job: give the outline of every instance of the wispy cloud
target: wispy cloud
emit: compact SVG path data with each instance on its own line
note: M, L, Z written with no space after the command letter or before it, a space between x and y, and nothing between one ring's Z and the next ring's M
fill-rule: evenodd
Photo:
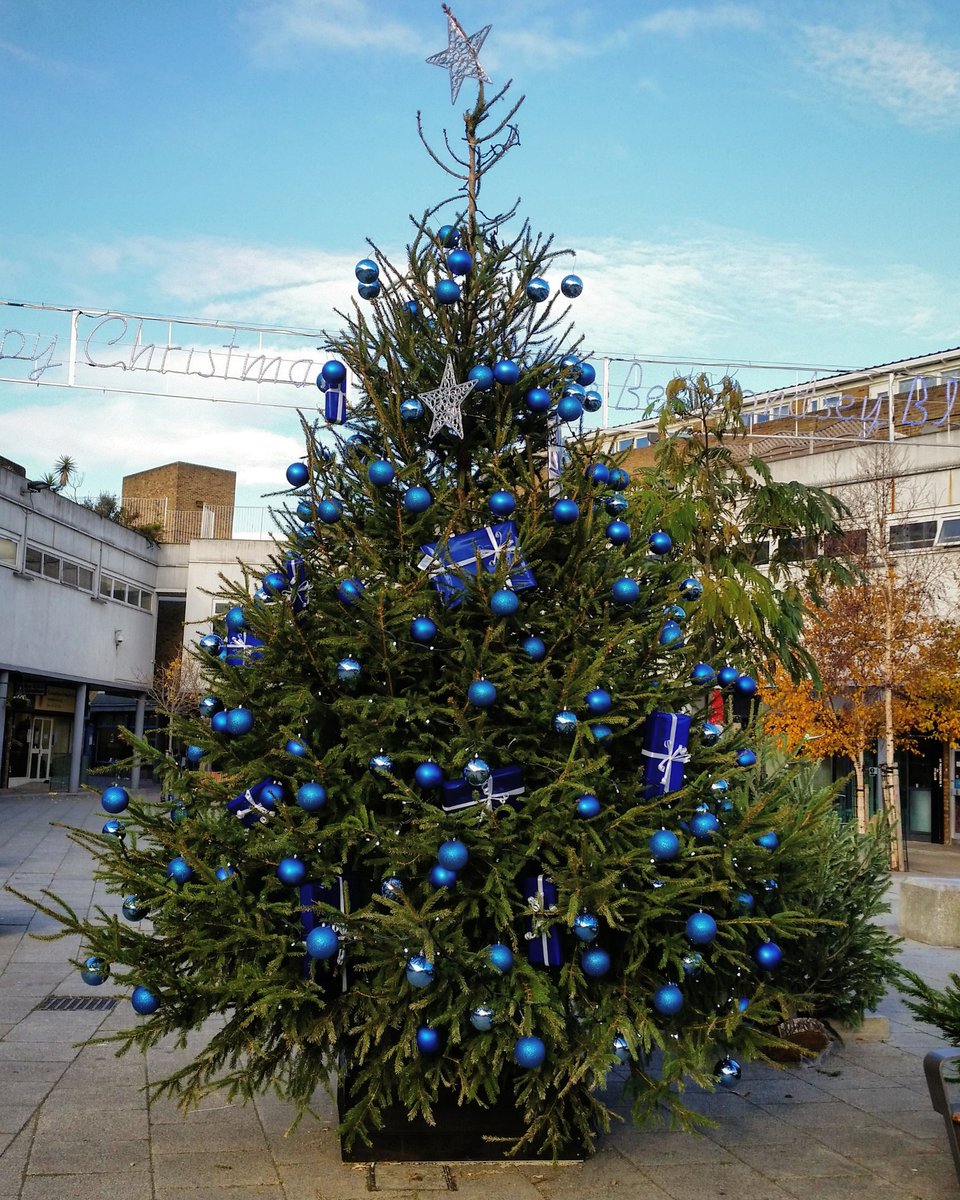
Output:
M283 63L291 52L326 50L331 53L330 66L334 66L332 55L341 50L369 50L408 54L423 52L422 39L411 26L391 18L380 4L362 0L249 0L239 16L249 36L248 46L260 62Z
M0 38L0 58L11 59L30 69L59 77L75 77L92 78L96 74L91 69L76 63L71 63L34 52L16 43Z
M679 38L686 38L722 29L759 30L765 22L760 11L754 5L734 4L717 4L702 6L665 7L649 14L634 23L633 28L647 34L661 34Z

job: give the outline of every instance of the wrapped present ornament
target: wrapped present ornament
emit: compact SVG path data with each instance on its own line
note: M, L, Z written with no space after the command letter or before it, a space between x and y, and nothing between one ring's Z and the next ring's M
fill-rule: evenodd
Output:
M642 754L644 758L643 774L645 785L645 793L648 798L676 791L683 787L685 767L690 758L687 747L691 722L691 718L684 714L653 711L645 722Z
M532 965L545 966L560 966L564 960L559 926L554 920L558 915L556 885L545 874L521 877L522 894L532 914L526 921L525 936L528 960Z
M347 382L345 378L339 385L333 386L327 385L324 391L324 419L330 424L345 424L347 415Z
M276 809L274 798L278 790L282 793L283 785L279 780L266 777L227 803L227 810L239 819L245 827L268 823Z
M301 915L301 926L304 939L313 930L322 925L332 925L342 937L345 928L328 917L317 913L315 906L319 904L328 905L344 915L348 910L350 898L350 888L343 876L336 876L331 884L326 884L319 881L309 881L300 886L299 892ZM345 951L342 942L337 955L327 963L312 958L309 954L305 956L303 966L304 976L309 978L312 973L316 979L337 984L336 991L347 992L348 984Z
M291 586L291 601L294 614L299 614L308 607L311 585L306 572L306 564L300 556L284 560L284 573Z
M239 629L228 633L225 646L225 662L232 666L249 666L254 662L262 658L262 652L259 648L263 646L263 642L247 630Z
M475 787L462 779L444 780L442 787L441 807L445 813L454 813L483 805L492 811L507 803L519 808L519 798L525 791L521 769L516 763L500 768L493 769L485 783Z
M438 550L439 543L422 545L423 557L418 564L418 568L428 572L433 585L440 593L444 603L450 607L456 607L462 600L466 585L464 575L476 577L480 564L490 574L495 573L502 558L509 568L504 585L516 591L536 586L536 580L523 558L517 540L517 527L513 521L504 521L473 531L451 537L444 547Z

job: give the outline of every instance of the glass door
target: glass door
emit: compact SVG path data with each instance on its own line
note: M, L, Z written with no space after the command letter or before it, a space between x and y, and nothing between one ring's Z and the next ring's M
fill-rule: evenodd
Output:
M50 762L53 745L53 717L35 717L32 721L29 740L28 779L36 781L50 779Z

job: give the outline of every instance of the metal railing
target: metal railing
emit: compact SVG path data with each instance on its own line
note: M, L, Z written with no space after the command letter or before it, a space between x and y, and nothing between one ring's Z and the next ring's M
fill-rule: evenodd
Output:
M123 508L138 524L159 526L162 531L160 540L167 543L185 543L195 539L232 539L268 540L279 532L273 509L264 507L204 506L190 510L170 509L165 498L124 496Z

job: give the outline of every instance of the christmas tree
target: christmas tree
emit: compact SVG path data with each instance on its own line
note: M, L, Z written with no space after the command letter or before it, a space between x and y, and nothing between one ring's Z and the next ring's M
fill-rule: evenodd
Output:
M754 733L733 720L733 697L754 694L750 664L717 656L707 664L684 628L702 588L669 530L631 523L631 510L650 512L652 495L628 500L629 475L594 436L559 437L600 404L592 369L567 320L584 283L573 273L551 283L561 252L509 210L489 218L477 202L487 175L518 142L506 86L488 99L477 53L487 30L468 37L449 12L449 49L431 60L449 69L454 100L465 78L478 87L460 142L431 155L457 182L457 194L421 219L400 266L374 245L357 267L360 299L344 317L319 380L327 421L304 421L306 455L287 469L285 534L267 574L224 589L232 608L196 648L209 692L180 731L189 742L186 770L141 744L173 798L165 804L140 803L114 784L101 797L109 816L101 835L80 834L124 908L83 921L51 896L45 908L85 939L83 978L128 983L138 1020L118 1040L141 1048L219 1020L191 1064L155 1086L193 1103L214 1087L244 1098L271 1084L302 1108L324 1081L348 1080L344 1138L368 1138L391 1105L432 1120L443 1104L513 1102L524 1122L514 1153L590 1146L611 1115L598 1093L610 1069L624 1067L635 1121L696 1122L682 1088L734 1084L743 1062L773 1046L777 1022L802 1008L802 997L779 983L777 965L817 926L794 902L821 850L818 806L798 802L791 769L764 774Z

